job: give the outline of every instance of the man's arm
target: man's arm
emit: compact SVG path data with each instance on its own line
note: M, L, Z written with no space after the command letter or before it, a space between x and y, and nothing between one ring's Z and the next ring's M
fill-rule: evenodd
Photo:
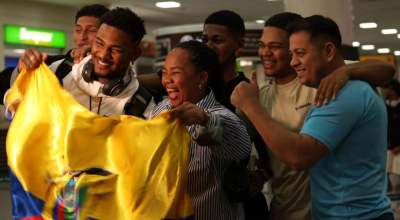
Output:
M350 79L357 79L365 81L374 86L380 86L384 85L390 81L394 77L396 70L390 63L385 61L379 60L374 60L370 59L372 60L367 60L350 64L343 67L350 77Z
M329 153L329 149L323 144L316 139L305 134L298 134L291 131L281 125L272 118L259 103L255 103L251 108L245 108L244 112L249 118L251 120L265 142L269 147L276 157L296 171L299 171L309 169L325 156Z
M367 60L359 62L353 62L350 64L342 66L334 71L326 77L322 79L317 91L315 98L315 104L320 107L323 103L327 105L333 93L333 100L335 100L340 89L347 83L349 79L357 79L365 81L371 84L371 85L380 86L384 85L390 81L393 77L396 71L396 69L388 62L380 60Z
M235 89L231 97L232 104L245 113L259 133L264 141L275 155L276 157L296 171L304 170L311 167L329 153L328 148L323 144L317 140L305 134L298 134L291 131L284 127L274 120L262 106L259 100L259 91L255 71L253 71L251 75L251 84L241 82Z

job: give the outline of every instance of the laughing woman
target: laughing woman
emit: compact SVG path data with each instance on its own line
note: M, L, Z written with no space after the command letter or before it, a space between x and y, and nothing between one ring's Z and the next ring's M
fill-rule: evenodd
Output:
M215 53L204 44L196 41L190 41L178 44L170 53L166 59L161 82L168 92L169 98L158 104L154 112L153 118L164 110L175 109L172 114L172 118L179 118L181 122L185 124L192 137L190 148L190 157L188 171L188 191L194 208L196 220L222 220L245 219L241 203L229 203L221 183L223 177L224 169L233 161L237 161L245 158L249 155L251 148L251 142L246 132L244 123L223 105L227 100L224 94L224 83L218 59ZM194 140L203 129L220 130L220 137L202 140Z

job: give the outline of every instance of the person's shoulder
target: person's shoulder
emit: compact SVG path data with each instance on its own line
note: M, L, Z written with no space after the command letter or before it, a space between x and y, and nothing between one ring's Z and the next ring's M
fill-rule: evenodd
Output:
M267 93L272 92L274 87L275 87L275 83L268 82L270 81L268 80L264 82L260 84L259 83L259 88L260 94L263 93Z
M159 105L166 105L168 101L168 99L164 99L157 104Z
M263 90L271 88L275 85L274 84L272 81L272 83L268 80L266 81L265 81L260 84L259 85L260 90Z
M343 92L356 93L356 94L360 93L371 92L373 91L373 87L368 83L364 81L360 80L349 80L347 84L342 88Z
M238 72L238 75L237 80L241 82L242 81L244 81L250 83L250 80L245 76L243 72Z
M50 65L56 62L61 61L67 58L69 58L65 55L49 55L45 61L43 61L47 64L45 65Z
M170 100L166 99L163 99L165 100L160 101L155 107L152 114L153 117L157 116L159 114L163 111L167 109L168 109L168 105L169 105L168 101Z
M238 76L231 80L225 83L226 87L232 87L232 88L236 87L239 83L244 82L250 83L250 80L244 76L244 75L241 71L240 73L239 71Z
M366 101L369 102L373 100L377 100L382 98L380 96L377 92L371 85L366 82L359 80L349 80L347 84L339 91L337 98L338 99L331 103L335 103L339 105L337 106L343 106L344 103L348 103L350 105L354 108L358 108L355 106L363 107Z

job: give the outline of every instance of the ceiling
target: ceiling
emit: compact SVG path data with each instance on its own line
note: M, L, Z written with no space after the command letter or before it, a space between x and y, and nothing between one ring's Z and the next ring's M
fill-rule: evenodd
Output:
M85 5L98 3L113 7L118 6L129 7L139 15L143 20L156 23L161 26L165 26L185 24L202 23L209 14L215 11L226 9L234 11L241 15L245 21L254 21L260 19L267 19L273 15L284 11L283 0L274 1L260 0L173 0L181 3L181 7L173 9L163 9L155 7L155 3L163 0L59 0L31 0L29 1L44 2L54 4L77 7L78 8ZM400 40L396 34L386 35L381 34L381 29L394 28L398 30L400 35L400 0L353 0L354 30L354 41L359 41L361 45L370 44L375 45L376 50L370 51L359 50L360 55L372 55L377 54L376 48L389 48L392 55L395 50L400 50ZM361 29L358 24L365 22L374 22L378 24L378 27L374 29Z

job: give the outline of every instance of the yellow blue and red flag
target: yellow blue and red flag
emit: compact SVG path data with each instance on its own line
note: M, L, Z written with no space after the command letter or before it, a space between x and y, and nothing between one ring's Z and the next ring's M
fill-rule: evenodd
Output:
M194 219L192 206L186 190L190 136L185 127L176 121L168 122L168 111L149 121L129 116L103 117L91 112L78 104L70 94L63 90L54 74L42 63L40 67L33 71L22 71L6 98L9 110L16 113L9 129L6 143L9 169L11 178L11 191L13 207L13 218L17 220L40 220L44 219L65 220L69 219L86 220L125 220Z

